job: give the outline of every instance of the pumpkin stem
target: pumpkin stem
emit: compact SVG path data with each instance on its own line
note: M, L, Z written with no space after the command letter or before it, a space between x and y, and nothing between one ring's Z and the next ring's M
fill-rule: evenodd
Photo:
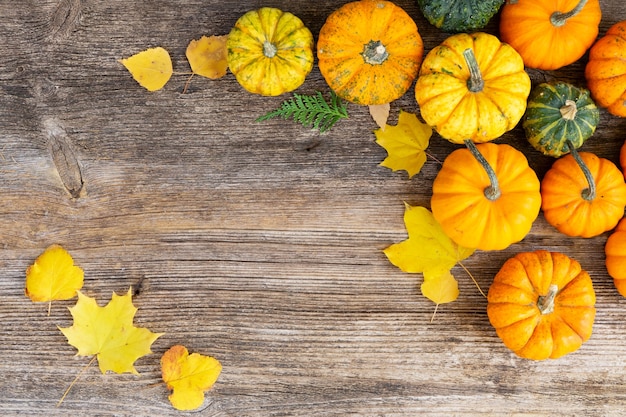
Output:
M362 54L363 58L366 63L372 65L380 65L388 58L389 54L386 49L384 45L379 41L371 41L364 45Z
M570 121L574 120L576 116L577 112L577 105L575 101L569 99L565 101L565 105L560 108L559 110L561 115L563 119Z
M468 48L463 51L463 55L470 72L470 77L467 84L469 91L474 92L479 92L483 90L484 86L484 81L474 53L472 49Z
M594 178L591 172L587 166L582 159L570 140L566 140L566 143L569 149L571 154L582 171L589 186L589 187L582 190L581 197L587 201L593 201L596 196L596 186Z
M490 182L490 185L484 189L484 194L487 199L491 201L497 200L501 195L498 179L495 172L491 166L485 158L480 152L472 141L468 139L469 140L465 140L465 144L468 149L471 153L484 169L486 172Z
M587 2L587 0L580 0L574 8L568 12L563 12L557 11L552 14L550 18L551 24L556 27L560 27L566 24L568 19L576 15L583 9Z
M558 292L558 287L555 283L549 286L547 295L538 297L537 306L542 314L549 314L553 312L555 307L554 302L555 302L555 298Z
M263 44L263 54L268 58L273 58L276 54L278 50L276 46L272 43L267 40L265 40Z

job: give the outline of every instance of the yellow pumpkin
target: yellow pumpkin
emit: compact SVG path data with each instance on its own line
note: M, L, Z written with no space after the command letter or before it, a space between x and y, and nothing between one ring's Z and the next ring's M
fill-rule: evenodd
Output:
M266 96L276 96L293 90L299 87L313 68L314 57L313 50L313 37L310 31L296 15L275 8L266 7L250 11L239 18L227 37L227 52L229 69L235 76L240 85L249 92Z
M531 88L530 78L524 70L524 65L521 57L515 50L492 35L480 32L472 34L461 34L453 35L429 52L423 61L415 89L415 96L422 115L427 124L432 125L442 137L454 143L464 143L467 138L477 143L487 142L499 137L516 126L524 113Z
M409 89L417 75L423 55L423 43L416 24L404 10L391 2L382 0L361 0L348 3L335 11L329 16L320 31L317 47L318 65L321 73L332 90L343 99L360 105L372 105L388 103L402 96Z
M590 338L595 317L595 305L596 299L591 278L578 262L561 253L539 250L537 251L520 253L507 260L496 275L488 293L487 313L490 322L505 345L520 357L537 360L559 358L578 349Z
M539 180L523 154L509 145L489 143L474 145L471 141L467 141L468 149L457 149L446 158L434 181L432 189L431 207L433 215L448 236L460 246L485 250L499 250L521 240L527 235L539 213L541 202Z

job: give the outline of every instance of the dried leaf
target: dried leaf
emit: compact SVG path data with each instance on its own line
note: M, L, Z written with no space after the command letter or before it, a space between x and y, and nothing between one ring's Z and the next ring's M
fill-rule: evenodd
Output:
M68 343L78 349L77 356L84 356L97 355L100 370L103 374L108 370L118 373L138 373L134 367L134 362L141 357L151 353L151 344L164 333L153 333L147 329L134 327L133 320L137 309L132 303L131 288L126 295L120 296L114 293L109 303L104 307L99 307L94 299L84 295L79 291L77 304L69 309L73 318L73 326L66 328L59 328L68 340Z
M393 171L402 170L407 171L409 178L420 172L426 160L426 155L425 151L429 144L429 140L432 134L432 128L426 124L419 121L416 115L408 112L400 111L398 122L396 126L387 126L386 130L378 129L374 132L377 138L376 143L385 149L388 154L387 158L379 165L392 169Z
M388 124L386 124L389 116L390 110L390 103L384 103L386 104L374 105L368 105L370 114L376 123L383 132Z
M226 74L228 66L227 57L227 51L226 47L227 35L221 36L203 36L198 40L192 40L188 45L186 52L186 56L190 64L193 73L205 77L212 79L217 79L222 77Z
M34 302L50 302L53 300L63 300L70 299L76 296L78 290L83 287L84 275L83 270L79 267L74 265L73 259L69 253L59 245L51 245L27 268L26 275L25 294Z
M161 89L169 80L173 72L172 62L169 53L163 47L156 47L145 50L125 59L119 61L124 65L138 83L149 91L155 91Z
M173 407L179 410L192 410L201 406L204 401L204 392L210 389L217 380L221 371L222 367L220 363L217 359L201 355L197 353L189 354L187 348L177 344L165 352L161 359L162 374L162 378L167 385L168 389L173 390L172 394L168 397Z

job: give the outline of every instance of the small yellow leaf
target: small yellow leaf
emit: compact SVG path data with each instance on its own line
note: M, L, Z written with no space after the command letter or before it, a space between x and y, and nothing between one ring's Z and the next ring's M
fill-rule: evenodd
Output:
M201 406L204 401L204 392L210 389L217 380L221 371L222 367L220 363L217 359L205 356L195 353L189 355L188 351L184 346L176 345L165 352L161 359L162 374L162 378L167 385L168 389L173 390L172 394L168 397L173 407L179 410L192 410Z
M386 124L389 116L390 110L390 102L385 104L375 105L368 105L370 114L376 123L383 132L388 124Z
M221 36L203 36L198 40L192 40L188 45L186 52L186 56L194 73L208 78L215 79L223 77L226 73L228 67L226 43L227 35Z
M172 62L169 53L163 47L156 47L145 50L125 59L119 60L127 69L138 83L149 91L155 91L161 89L169 80L173 72Z
M387 125L386 129L378 129L374 132L377 138L376 143L385 149L389 155L380 165L388 168L394 171L401 170L407 171L409 178L418 173L419 173L426 160L426 155L425 151L429 144L429 140L432 134L432 128L426 124L419 121L416 115L408 112L400 111L397 126L391 126Z
M423 283L421 285L421 291L424 296L438 305L451 302L456 300L459 294L458 283L449 270L440 275L435 277L425 278Z
M405 272L412 273L423 273L425 279L440 276L449 271L460 261L471 255L475 250L460 246L453 242L445 233L430 211L422 206L412 207L406 203L405 208L404 220L408 235L408 239L390 246L383 251L391 263Z
M34 302L49 302L53 300L63 300L72 298L77 295L77 290L83 287L84 275L83 270L79 267L74 265L73 259L69 253L59 245L51 245L27 268L26 275L25 294Z
M68 343L78 349L77 356L83 356L97 355L100 370L103 374L108 370L118 373L138 373L134 367L134 362L141 357L150 353L152 343L164 333L154 333L145 328L138 328L133 325L134 316L137 309L132 303L131 288L126 295L120 296L114 293L109 303L104 307L99 307L94 298L87 296L78 291L78 300L75 306L69 309L73 318L73 326L66 328L59 328L68 340Z

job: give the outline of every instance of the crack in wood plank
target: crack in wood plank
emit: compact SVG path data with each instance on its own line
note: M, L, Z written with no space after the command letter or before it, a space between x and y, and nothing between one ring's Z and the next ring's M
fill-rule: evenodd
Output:
M48 138L48 146L55 166L62 182L64 186L72 198L79 198L84 188L84 183L79 162L71 147L65 130L61 125L59 121L54 119L49 119L44 121L44 125Z

